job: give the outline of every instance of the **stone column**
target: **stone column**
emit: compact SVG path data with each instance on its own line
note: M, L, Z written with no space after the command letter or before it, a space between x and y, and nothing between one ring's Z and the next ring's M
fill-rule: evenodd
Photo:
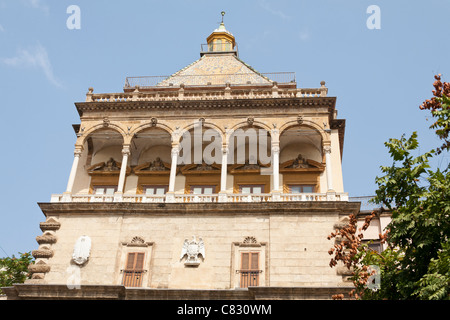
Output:
M279 154L280 152L279 143L272 143L272 149L271 147L272 157L273 177L273 191L276 192L280 192L279 179Z
M125 179L128 160L130 153L130 146L124 146L122 152L123 157L122 160L120 173L118 187L117 193L118 192L122 193L124 188Z
M166 195L166 202L175 202L174 191L175 193L175 181L177 172L177 163L180 150L180 149L179 145L173 145L172 147L171 156L172 158L171 163L171 167L169 185L169 189Z
M75 179L76 174L78 167L79 161L83 150L82 147L76 147L74 153L74 158L69 178L67 186L66 191L63 196L63 201L70 201L71 199L71 195Z
M326 169L327 175L327 187L328 191L334 191L333 186L332 172L331 155L331 146L327 145L323 147L323 151L325 154Z
M327 145L323 146L323 150L325 154L326 167L327 179L327 188L326 197L327 201L335 201L337 200L336 196L336 192L334 191L333 184L332 166L331 159L331 146Z
M220 186L219 197L219 202L227 202L227 196L226 192L227 184L227 170L228 150L228 145L224 145L222 148L222 153L221 174Z

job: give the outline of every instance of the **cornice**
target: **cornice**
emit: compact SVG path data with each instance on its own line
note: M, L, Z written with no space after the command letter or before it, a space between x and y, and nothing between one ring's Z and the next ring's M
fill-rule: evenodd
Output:
M310 202L276 202L258 203L258 207L251 203L147 203L77 203L39 203L40 208L46 216L57 215L138 215L157 216L174 215L172 214L187 215L192 214L209 216L214 215L224 216L231 215L263 215L316 214L348 214L352 213L357 214L360 208L360 202L332 201L312 201Z
M224 99L220 100L216 99L206 100L179 100L145 101L129 101L107 102L77 102L75 105L80 115L86 112L105 111L142 110L190 110L194 111L215 110L228 110L226 109L237 110L260 109L265 108L275 110L272 108L291 108L314 107L325 107L335 109L336 97L311 97L303 98L273 98L251 99Z

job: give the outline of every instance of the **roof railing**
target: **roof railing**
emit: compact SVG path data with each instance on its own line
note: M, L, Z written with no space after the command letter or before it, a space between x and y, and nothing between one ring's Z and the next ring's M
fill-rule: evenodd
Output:
M238 53L238 47L237 42L234 46L230 43L229 42L223 43L211 42L213 43L205 44L201 44L201 55L205 53L222 52L227 52Z
M181 84L188 86L224 85L228 84L232 85L267 84L272 84L275 82L279 84L296 84L296 77L295 72L256 73L217 74L197 75L183 75L161 76L151 76L127 77L125 81L124 89L136 88L134 87L138 86L141 88L178 86ZM172 77L174 81L170 81Z

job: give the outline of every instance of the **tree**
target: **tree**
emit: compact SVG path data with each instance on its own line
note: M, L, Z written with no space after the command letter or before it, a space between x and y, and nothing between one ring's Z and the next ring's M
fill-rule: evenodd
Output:
M352 271L352 278L355 288L351 295L364 299L449 299L450 289L450 166L443 170L430 168L429 160L435 155L450 150L449 132L450 114L450 84L440 82L441 76L437 75L434 85L433 98L422 105L421 110L430 109L432 114L438 120L429 128L436 129L436 134L445 141L441 147L418 156L412 156L419 145L416 131L408 139L404 135L399 139L391 139L385 143L393 160L392 166L382 166L381 170L384 175L375 179L378 186L373 202L388 208L393 215L385 233L380 236L381 241L389 245L382 253L378 253L361 244L362 234L356 235L356 217L350 217L350 224L328 236L339 240L329 253L334 255L330 263L331 268L341 262ZM375 266L379 273L380 287L375 291L370 289L371 274L368 266ZM376 212L374 212L367 219L363 229L368 227Z
M30 253L19 253L21 258L17 258L14 256L0 259L0 294L2 294L1 288L11 286L16 283L23 283L26 279L30 279L31 275L28 270L28 266L32 263L34 259Z
M442 151L450 149L450 142L449 138L450 130L450 119L449 115L450 109L450 83L446 82L442 83L441 78L441 74L435 76L435 81L433 85L435 89L432 91L434 96L430 99L426 100L420 107L421 110L430 110L433 117L437 118L436 122L431 125L430 129L436 129L436 133L440 139L444 140L443 145L436 149L437 154L441 153Z

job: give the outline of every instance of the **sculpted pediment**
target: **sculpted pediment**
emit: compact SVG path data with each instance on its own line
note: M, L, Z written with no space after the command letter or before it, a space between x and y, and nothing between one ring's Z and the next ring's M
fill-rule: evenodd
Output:
M149 162L139 165L134 168L134 172L138 175L160 174L170 174L170 170L171 166L169 163L164 162L158 157L153 161Z
M233 174L244 173L259 173L262 168L270 167L270 164L262 164L259 160L255 163L250 163L250 161L246 159L245 163L241 164L237 164L230 166L229 171L229 172Z
M87 169L89 175L119 175L120 173L121 167L121 163L116 161L112 158L109 159L109 160L105 162L101 162L93 165L88 168ZM127 170L126 172L128 175L131 171L131 168L127 166Z
M204 161L200 164L191 164L184 166L181 168L181 172L186 175L187 174L220 174L221 172L221 166L214 163L212 164L208 164Z
M303 157L301 153L295 159L289 160L280 164L280 172L287 172L318 171L322 171L324 170L324 166L323 164L313 160Z

